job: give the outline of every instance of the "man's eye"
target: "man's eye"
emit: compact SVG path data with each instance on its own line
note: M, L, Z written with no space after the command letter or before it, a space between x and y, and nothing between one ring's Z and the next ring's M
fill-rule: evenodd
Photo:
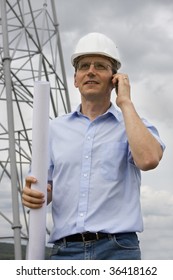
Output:
M90 65L89 63L83 63L79 65L79 69L83 70L88 69L89 69Z
M104 64L100 63L95 63L95 68L99 70L106 70L106 66Z

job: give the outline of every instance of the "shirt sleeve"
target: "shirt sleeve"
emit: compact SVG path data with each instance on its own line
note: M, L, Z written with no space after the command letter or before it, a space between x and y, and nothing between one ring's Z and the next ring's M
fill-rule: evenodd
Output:
M48 165L48 183L51 183L52 185L52 178L54 167L54 166L51 156L51 135L49 130L49 150Z
M156 127L149 123L147 120L143 119L142 119L145 125L149 130L151 133L157 140L160 144L163 151L164 151L166 147L162 140L161 139L158 131Z

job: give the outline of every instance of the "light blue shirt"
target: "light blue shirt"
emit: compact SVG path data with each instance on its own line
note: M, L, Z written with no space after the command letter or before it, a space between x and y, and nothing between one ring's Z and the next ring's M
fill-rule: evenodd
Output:
M80 105L75 112L56 118L50 123L50 157L49 180L53 182L53 190L52 211L54 226L50 238L50 243L63 237L77 233L88 231L93 232L119 233L122 232L141 232L143 229L143 224L141 212L140 197L141 176L140 171L134 164L127 138L122 113L112 105L108 111L91 122L88 118L80 113ZM160 139L157 130L151 125L147 121L143 120L145 124L151 132L158 140L164 150L164 145Z

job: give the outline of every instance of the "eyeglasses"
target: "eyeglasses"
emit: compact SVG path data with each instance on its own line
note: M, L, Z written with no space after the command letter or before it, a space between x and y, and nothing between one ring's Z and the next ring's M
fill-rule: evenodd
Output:
M104 71L109 69L107 68L111 68L112 70L112 66L104 62L98 62L100 61L92 62L81 62L79 61L77 65L77 69L81 71L85 71L89 70L90 66L93 65L94 65L94 68L99 71Z

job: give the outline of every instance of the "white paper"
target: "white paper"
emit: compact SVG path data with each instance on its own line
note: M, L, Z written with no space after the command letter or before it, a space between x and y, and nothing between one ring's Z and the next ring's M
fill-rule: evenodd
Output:
M46 224L46 213L47 191L48 155L48 148L49 126L49 108L50 90L50 86L49 82L44 82L35 82L34 87L33 117L32 138L32 156L31 171L31 175L35 177L39 181L35 184L32 184L31 188L33 188L42 192L45 194L45 202L43 206L39 209L31 209L29 219L29 242L27 250L27 260L41 260L45 258Z

